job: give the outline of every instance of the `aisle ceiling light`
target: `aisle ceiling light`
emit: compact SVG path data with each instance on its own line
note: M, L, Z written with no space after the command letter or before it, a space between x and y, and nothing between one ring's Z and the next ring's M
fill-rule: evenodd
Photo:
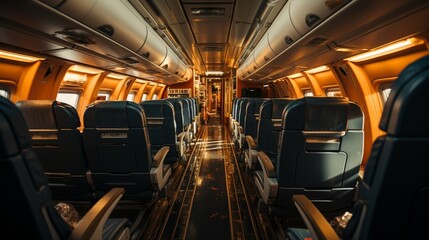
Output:
M349 58L346 58L346 60L354 62L358 62L375 58L381 56L389 54L395 52L418 45L424 43L421 39L415 38L408 38L408 39L390 44L380 48L376 49L360 54L353 56Z
M45 58L43 58L32 56L22 54L11 52L4 50L0 50L0 58L23 62L33 62L41 60L45 60Z

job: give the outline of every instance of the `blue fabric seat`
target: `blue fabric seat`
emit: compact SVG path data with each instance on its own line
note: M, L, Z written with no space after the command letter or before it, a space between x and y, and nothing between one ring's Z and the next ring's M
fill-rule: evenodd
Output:
M257 152L262 151L270 158L274 166L276 165L277 152L279 135L281 131L283 109L284 109L286 105L290 103L294 99L282 98L278 98L265 101L260 105L259 115L259 119L257 127L256 138L250 136L246 136L247 147L245 151L245 160L246 164L249 169L254 169L256 165L257 161Z
M275 215L293 217L299 217L291 197L296 194L305 194L326 214L336 214L352 207L353 199L358 179L358 175L363 155L363 113L359 106L345 98L337 97L307 97L290 102L283 110L282 127L279 138L277 159L275 167L267 154L262 151L258 151L258 162L262 169L254 171L255 175L254 181L263 204L267 205L271 213Z
M164 100L151 100L149 101L144 101L139 103L145 112L150 140L152 153L155 153L164 146L168 146L170 149L164 162L173 166L182 161L187 159L185 154L186 148L184 139L179 139L176 130L175 114L173 105L169 102Z
M138 103L127 101L99 101L88 106L84 114L84 124L83 135L84 145L97 194L103 194L113 187L123 187L126 193L121 201L126 200L138 203L146 202L152 200L165 186L172 172L169 164L163 164L169 149L168 145L163 147L153 156L151 153L151 145L144 111Z
M295 204L305 220L310 233L320 239L382 239L414 239L425 238L423 233L427 226L427 222L424 217L429 215L429 179L428 175L429 163L426 156L429 145L429 128L427 122L429 111L427 106L429 86L429 56L426 55L408 66L401 72L397 80L393 83L390 94L384 107L379 127L385 134L377 138L372 147L370 157L367 163L363 179L359 187L357 201L353 211L353 215L343 232L341 236L337 236L315 206L302 195L294 196ZM296 229L289 229L289 234L293 234Z
M118 188L113 188L83 216L74 228L70 227L62 218L55 208L47 178L44 173L45 171L32 147L31 140L26 122L17 106L7 99L0 97L0 184L2 191L2 201L4 205L0 211L3 219L2 228L15 239L71 239L123 239L129 239L131 222L126 219L107 219L124 193L124 189Z
M81 125L80 120L75 108L71 105L53 100L28 100L15 103L23 114L30 132L32 147L40 160L45 170L54 199L59 200L94 201L94 192L91 175L84 151L82 136L79 128Z

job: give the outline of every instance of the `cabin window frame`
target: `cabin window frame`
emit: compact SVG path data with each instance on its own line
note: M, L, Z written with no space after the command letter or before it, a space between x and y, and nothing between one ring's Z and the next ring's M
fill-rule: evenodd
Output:
M99 90L97 94L97 96L96 100L99 101L109 101L111 97L111 91L109 90ZM107 98L103 99L98 98L103 96L107 96L105 97Z
M303 96L305 97L309 97L314 96L314 94L312 90L313 89L307 88L303 89L302 90Z
M15 93L16 89L16 84L15 82L7 81L0 81L0 96L4 97L10 100L11 99L13 94Z
M324 90L326 96L331 97L342 97L343 95L341 91L340 87L336 86L328 86L330 87L325 87ZM336 94L337 93L339 94Z
M382 104L383 107L387 101L387 100L390 95L390 93L392 88L393 82L384 82L379 84L378 85L378 92L380 100Z
M148 92L144 92L142 95L140 102L141 101L147 101L148 99L149 93Z
M56 101L63 102L68 104L72 106L77 109L78 106L83 92L81 89L60 89L57 94L56 99ZM72 103L74 102L70 102L67 100L58 99L58 95L60 94L73 94L77 95L77 99L75 100L75 104Z
M126 100L129 101L135 101L135 96L136 98L137 92L135 91L130 91L127 95L127 96ZM129 97L132 96L132 98Z

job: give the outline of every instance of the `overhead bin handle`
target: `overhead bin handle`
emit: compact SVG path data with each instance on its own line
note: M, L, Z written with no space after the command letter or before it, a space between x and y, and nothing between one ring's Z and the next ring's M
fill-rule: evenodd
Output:
M104 34L109 37L112 37L114 33L114 29L113 26L106 24L104 25L100 25L102 26L97 27L97 30L103 34Z
M141 54L144 58L148 59L150 56L150 52L146 52L142 54Z
M311 28L322 19L320 17L314 14L308 14L305 19L305 22L308 27Z
M285 43L289 45L293 43L294 41L291 37L287 36L286 36L284 40L285 40Z

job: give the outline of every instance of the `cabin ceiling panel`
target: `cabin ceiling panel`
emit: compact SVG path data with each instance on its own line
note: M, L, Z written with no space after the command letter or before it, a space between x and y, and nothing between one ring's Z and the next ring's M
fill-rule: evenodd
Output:
M222 71L226 72L233 67L237 67L239 58L248 45L253 43L258 40L258 36L266 31L267 27L278 13L287 0L271 0L269 1L261 0L150 0L146 1L140 0L129 0L134 6L138 5L143 6L146 10L142 11L138 10L145 15L150 12L150 19L154 19L159 23L157 28L153 23L149 23L156 28L158 33L163 32L175 39L178 46L177 50L181 51L187 54L193 66L199 73L209 70L218 70L218 56L221 54L223 67ZM213 60L217 69L207 69L206 66L211 66ZM220 44L223 49L207 49L207 47L218 48ZM256 29L257 37L252 34ZM220 51L217 53L212 53L212 51Z
M131 73L136 77L147 77L146 73L139 73L147 69L154 68L166 76L168 76L168 80L156 79L160 82L167 82L176 83L186 81L185 79L170 73L141 56L136 52L109 37L81 22L66 15L57 9L40 1L14 0L16 1L5 1L0 3L0 42L23 48L32 51L42 53L46 56L58 57L65 60L90 65L94 67L114 71L114 67L127 67L131 69L127 74Z
M25 33L15 31L8 28L0 26L0 42L8 44L14 46L27 46L29 50L35 51L36 52L40 52L58 49L64 48L68 44L61 45L50 42Z

